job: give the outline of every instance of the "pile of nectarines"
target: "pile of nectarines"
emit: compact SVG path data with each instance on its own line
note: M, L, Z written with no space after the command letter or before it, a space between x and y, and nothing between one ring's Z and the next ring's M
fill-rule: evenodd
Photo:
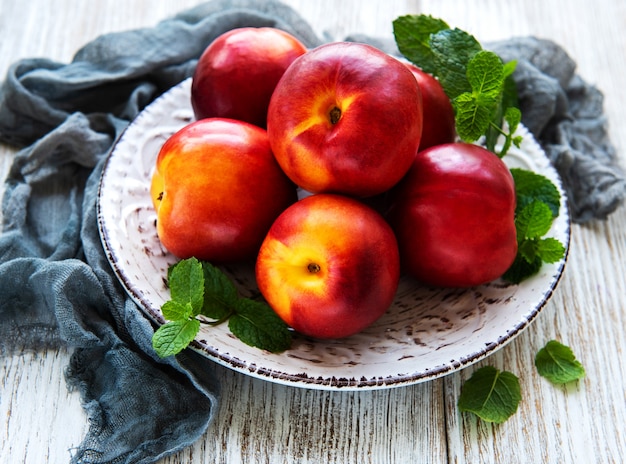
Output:
M216 264L254 260L258 287L270 306L295 330L317 338L338 338L357 333L378 319L393 302L402 268L427 284L463 286L481 284L498 277L509 267L517 250L512 216L516 200L510 173L496 155L478 146L455 143L454 109L435 78L367 44L338 42L307 50L294 36L273 28L243 28L229 31L213 41L200 58L192 81L191 101L197 120L174 134L159 151L151 187L159 238L168 250L180 259L193 256Z

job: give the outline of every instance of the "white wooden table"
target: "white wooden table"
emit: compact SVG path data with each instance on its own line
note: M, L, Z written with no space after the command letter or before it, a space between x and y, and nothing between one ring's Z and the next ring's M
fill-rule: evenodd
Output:
M550 302L533 324L512 342L482 362L435 381L395 389L364 392L325 392L288 387L254 379L219 366L215 368L223 387L222 405L212 425L196 444L161 463L412 463L626 463L626 236L626 207L622 207L606 221L572 228L571 250L565 274ZM327 32L337 40L352 32L391 37L391 21L401 14L426 12L474 34L481 42L530 34L555 40L564 46L578 63L581 76L603 90L612 139L626 165L625 83L626 67L626 3L621 0L475 0L384 0L376 1L288 0L320 34ZM64 350L17 354L0 360L0 464L68 462L71 448L78 445L89 427L77 394L68 392L62 375L70 355ZM86 2L75 0L0 0L0 80L15 59L39 56L67 62L81 45L102 33L155 25L158 21L192 5L199 0L93 0ZM458 411L456 405L461 385L477 367L488 364L516 373L520 379L523 399L517 414L500 426L489 425ZM535 353L553 337L572 347L588 371L585 379L574 385L555 387L537 375L533 363ZM0 145L0 174L3 179L15 151Z

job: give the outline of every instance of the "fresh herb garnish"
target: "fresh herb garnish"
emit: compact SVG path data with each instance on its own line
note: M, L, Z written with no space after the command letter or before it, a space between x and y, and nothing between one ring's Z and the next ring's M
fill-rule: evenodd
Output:
M458 401L459 410L473 413L486 422L501 423L505 421L515 413L521 400L521 392L519 380L513 373L499 370L491 366L484 366L474 372L470 378L463 385Z
M242 297L238 293L236 287L221 270L207 262L202 262L194 258L189 258L178 262L169 268L168 277L171 299L163 304L162 309L163 317L168 321L155 332L152 339L153 347L160 358L177 354L189 345L195 338L199 331L201 322L214 325L227 321L230 331L243 342L249 345L272 352L282 352L291 346L291 333L287 326L266 303Z
M460 139L466 142L476 142L482 139L486 148L502 158L513 145L521 147L522 137L515 134L521 120L521 113L517 106L517 91L512 76L516 66L515 60L505 63L494 53L483 49L480 43L471 35L457 28L451 29L446 22L428 15L407 15L396 18L393 23L394 35L399 51L411 62L437 78L450 99L454 109L456 129ZM515 220L518 240L518 253L514 262L502 278L513 283L518 283L539 272L542 264L558 262L565 255L565 246L554 238L545 238L559 212L560 195L555 185L547 178L531 171L516 168L511 170L516 185L517 207ZM500 148L497 144L501 137L505 138Z
M539 374L549 380L551 383L560 385L581 379L585 376L585 370L581 363L576 358L574 354L570 348L555 340L550 340L537 354L535 358L535 365Z
M565 253L565 246L559 241L551 237L544 238L550 230L554 219L558 216L560 207L560 194L556 187L549 179L544 176L530 171L512 167L511 171L515 184L517 203L515 221L518 245L518 252L514 263L502 277L506 280L513 283L517 283L539 272L543 263L554 263L562 259Z
M521 115L516 105L517 101L516 90L512 77L517 62L512 61L505 64L494 52L484 50L479 42L471 35L457 28L452 29L443 21L428 15L407 15L396 18L393 23L394 36L400 52L411 62L437 78L451 101L455 112L456 127L459 137L465 142L474 142L485 136L485 147L499 156L504 156L512 144L519 147L522 139L514 134L521 119ZM505 138L501 148L497 150L497 141L501 135ZM506 121L507 131L502 127Z

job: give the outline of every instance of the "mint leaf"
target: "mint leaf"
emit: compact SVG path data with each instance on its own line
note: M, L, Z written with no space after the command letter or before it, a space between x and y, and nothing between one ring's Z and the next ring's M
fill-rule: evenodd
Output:
M180 261L171 267L168 274L168 283L171 295L171 299L181 304L190 304L194 315L199 314L203 304L204 294L204 277L201 263L194 257L189 259Z
M537 258L541 259L540 258L537 252L538 246L536 240L532 239L523 239L520 243L518 247L518 254L522 257L528 262L530 263L534 262Z
M562 259L565 253L565 248L561 242L553 238L549 237L537 241L537 245L536 254L543 262L549 263L553 263L557 262Z
M493 134L491 137L491 142L495 149L495 143L498 137L498 132L502 133L506 137L502 148L498 155L501 159L509 150L512 143L519 148L522 141L522 137L513 135L517 129L521 120L521 111L515 107L507 107L504 114L504 119L507 123L508 128L508 132L501 131L493 131L493 127L489 132Z
M201 321L196 316L203 315L216 321L212 322L202 321L211 325L217 325L229 319L229 328L233 334L246 344L273 352L279 352L288 349L291 344L291 333L287 326L267 304L240 297L234 284L220 269L205 261L198 261L195 257L179 261L168 269L168 276L171 298L162 305L163 318L170 321L163 325L153 334L152 343L157 354L161 357L167 357L178 353L189 345L198 334Z
M514 107L508 107L505 112L504 117L505 121L506 121L509 128L509 133L512 134L516 131L521 121L521 112L518 108ZM519 141L521 142L521 137L518 137ZM518 146L520 144L515 144Z
M502 276L503 279L514 284L519 284L524 280L538 273L541 268L543 263L540 257L538 255L533 261L529 261L519 252L512 265Z
M497 104L497 100L489 95L466 92L458 96L454 101L456 126L459 137L464 141L471 142L478 140L485 132L488 128L491 122L493 111Z
M581 363L576 359L574 354L570 348L555 340L550 340L537 354L535 358L535 365L540 375L544 377L554 384L565 384L585 377L585 370Z
M202 307L201 314L207 317L218 320L224 319L232 312L232 308L236 305L238 297L238 293L236 288L230 279L218 268L207 262L202 262L202 267L204 278L204 295L205 293L204 303Z
M501 59L492 52L482 50L475 53L468 62L466 72L471 91L460 94L453 102L455 108L457 132L463 141L472 142L477 140L486 133L498 109L502 87L504 82L503 65Z
M161 309L163 316L166 320L173 321L187 320L194 315L194 311L192 306L190 302L182 303L175 300L169 300L162 305Z
M485 366L475 371L471 377L464 384L458 402L458 406L461 411L466 411L476 415L486 422L501 423L505 421L515 413L521 400L521 392L518 378L513 374L506 371L502 372L491 366Z
M469 61L467 65L467 77L473 92L482 94L491 93L495 97L501 92L504 81L504 66L500 58L494 53L490 51L482 50L475 53Z
M538 259L542 262L551 263L557 262L564 257L565 250L564 246L557 240L553 238L535 239L523 239L518 248L519 253L527 262L532 263Z
M504 77L507 78L513 74L515 70L517 65L517 60L513 60L506 63L504 63L503 68Z
M543 238L550 230L554 219L558 216L560 208L560 194L556 186L546 177L540 174L520 168L510 168L515 184L517 203L515 221L518 244L518 254L513 264L502 277L507 281L517 284L529 277L538 273L543 262L552 263L558 262L565 254L565 247L561 242L553 238ZM512 122L515 123L517 116L512 114Z
M199 330L200 322L196 319L181 320L169 322L161 326L154 334L152 338L152 345L157 355L163 358L177 354L189 345L193 341Z
M516 217L516 228L518 240L521 243L525 239L536 239L541 237L546 234L550 230L553 220L552 212L549 206L545 203L538 200L534 200L523 208Z
M427 73L433 74L435 70L434 56L430 48L430 35L450 27L443 20L434 18L426 15L406 15L399 17L393 21L393 31L396 43L400 52L410 61L418 66Z
M291 343L291 333L286 325L267 304L249 299L240 299L237 303L235 313L229 318L229 328L233 334L246 344L266 350L275 353L284 351L290 347Z
M516 216L515 221L518 244L518 253L512 265L504 274L502 278L512 283L517 284L529 277L538 273L543 262L551 263L558 262L565 255L565 248L561 242L551 237L541 238L550 230L553 220L550 208L541 201L536 200L524 207L520 213Z
M445 92L451 100L466 92L471 92L472 89L467 77L467 66L471 58L478 52L482 50L480 43L471 35L457 28L453 29L446 29L433 34L430 39L430 47L433 54L434 62L436 68L434 74L439 80Z
M535 200L523 208L516 217L515 221L518 244L518 253L516 259L510 269L503 275L504 279L516 284L537 273L540 269L543 262L553 263L558 261L564 256L565 248L559 241L553 238L540 238L549 232L553 221L552 212L548 205L541 201Z
M530 203L536 200L540 200L549 206L552 212L552 217L558 217L560 209L560 194L556 186L546 177L535 172L519 168L511 168L511 173L514 179L517 199L517 214Z
M470 34L457 28L451 29L445 22L426 15L401 16L393 22L394 34L399 51L411 62L437 78L454 107L456 128L457 133L463 141L470 142L478 141L484 134L484 146L502 158L513 144L519 147L522 140L521 136L512 136L519 122L514 123L518 115L507 110L518 107L517 86L512 76L518 63L514 60L505 64L494 52L483 50L480 43ZM500 135L504 135L506 141L498 153L496 147ZM509 123L509 132L505 133L502 128L506 116Z

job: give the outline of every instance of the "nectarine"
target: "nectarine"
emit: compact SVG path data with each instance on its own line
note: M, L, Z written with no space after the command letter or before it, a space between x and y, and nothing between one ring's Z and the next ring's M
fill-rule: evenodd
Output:
M421 96L417 81L406 66L398 60L369 45L358 43L336 42L319 46L296 59L285 72L275 89L269 104L267 129L273 151L284 172L300 187L314 193L339 193L357 197L368 197L384 192L398 182L407 171L417 153L422 131L422 117Z
M298 332L317 338L342 338L359 332L381 317L393 301L398 284L400 269L397 242L392 230L380 214L357 200L335 194L317 194L302 199L285 210L272 225L261 247L256 264L256 276L259 289L269 304L284 321Z
M411 64L407 65L417 80L420 88L422 97L423 119L423 127L419 150L424 150L432 146L454 142L456 137L455 114L450 100L437 79L419 68Z
M466 143L451 143L435 146L419 152L409 172L394 190L392 204L388 218L397 236L404 270L417 279L430 285L450 287L468 287L487 283L503 275L514 261L517 251L515 220L516 196L513 178L505 163L495 154L480 146Z
M265 130L248 123L228 119L208 118L189 124L170 137L162 147L158 155L151 185L151 195L157 214L157 233L164 247L180 259L192 257L216 263L230 262L254 258L262 241L275 218L297 198L295 185L286 177L274 159Z
M242 120L265 128L268 107L271 96L278 81L294 59L306 52L306 47L294 36L284 31L270 27L244 27L230 30L216 38L207 48L200 57L192 79L191 101L197 119L212 117L221 117Z

